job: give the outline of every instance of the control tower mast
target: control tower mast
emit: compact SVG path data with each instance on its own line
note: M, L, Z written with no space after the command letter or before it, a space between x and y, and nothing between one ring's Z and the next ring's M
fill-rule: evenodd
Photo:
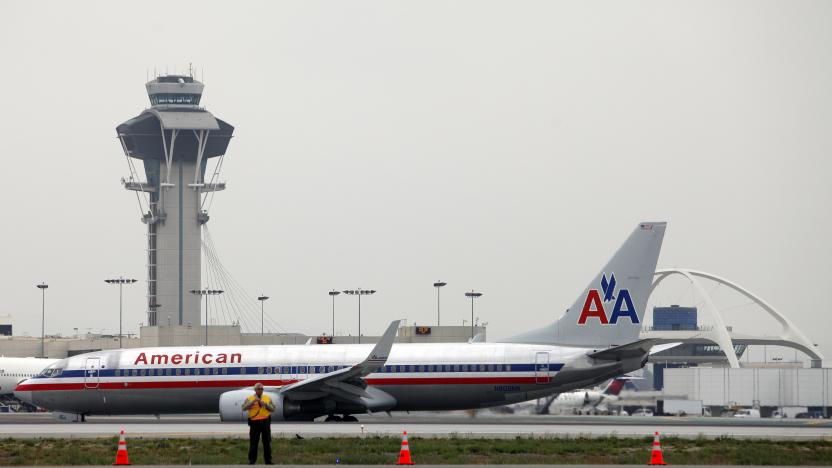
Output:
M180 325L200 326L200 297L188 292L201 289L201 228L209 219L206 202L209 193L225 189L225 184L216 180L222 159L207 182L205 176L208 159L224 155L234 131L233 127L199 106L204 85L189 75L164 75L145 84L152 106L115 128L131 170L131 178L123 181L125 189L137 192L143 221L147 226L147 324L153 326L159 322ZM137 171L138 161L142 163L144 170L143 178Z

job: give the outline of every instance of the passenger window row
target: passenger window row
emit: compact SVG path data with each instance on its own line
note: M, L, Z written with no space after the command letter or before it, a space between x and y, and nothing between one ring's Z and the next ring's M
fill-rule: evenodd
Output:
M116 369L113 375L117 377L122 376L169 376L174 375L178 376L185 375L187 376L192 375L228 375L228 368L198 368L172 369L168 368L164 369Z
M348 366L272 366L268 367L249 368L245 367L237 368L181 368L173 369L169 368L149 369L118 369L114 370L114 376L173 376L223 375L233 374L273 375L324 374L347 368ZM444 364L442 365L385 365L380 368L379 373L427 373L442 372L446 373L457 372L509 372L513 369L511 364ZM60 375L60 370L57 371L56 375Z
M382 367L381 372L386 373L403 373L426 372L430 373L437 372L506 372L511 371L511 364L445 364L443 365L386 365Z

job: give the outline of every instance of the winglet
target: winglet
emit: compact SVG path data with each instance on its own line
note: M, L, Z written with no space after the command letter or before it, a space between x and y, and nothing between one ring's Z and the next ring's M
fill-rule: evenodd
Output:
M378 342L374 347L368 356L362 364L368 364L380 366L384 365L388 357L397 333L400 324L400 320L394 320L388 327Z
M387 356L391 355L389 350L393 347L393 343L396 339L396 334L399 330L399 325L402 320L393 320L387 328L381 338L367 357L366 361L370 362L379 360L383 361L387 361Z

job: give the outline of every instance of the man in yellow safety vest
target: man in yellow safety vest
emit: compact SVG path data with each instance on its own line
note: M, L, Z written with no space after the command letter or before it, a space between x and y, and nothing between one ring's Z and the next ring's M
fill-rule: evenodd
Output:
M272 464L270 422L271 424L271 413L276 409L269 396L264 394L264 387L261 382L254 385L255 394L247 397L242 409L248 412L248 424L250 428L250 445L248 457L250 464L256 464L259 440L262 436L265 464Z

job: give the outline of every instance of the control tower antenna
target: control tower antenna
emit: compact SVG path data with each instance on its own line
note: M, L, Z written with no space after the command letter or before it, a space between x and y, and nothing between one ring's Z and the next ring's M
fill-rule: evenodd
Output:
M201 288L201 259L202 225L208 222L208 196L225 189L225 182L218 182L220 163L215 164L210 180L206 182L205 175L209 159L224 156L235 128L199 106L205 85L192 77L192 65L189 65L189 75L159 75L145 84L152 106L117 127L117 134L128 161L131 177L122 181L126 190L136 191L142 215L141 219L147 226L147 325L157 326L157 317L171 317L177 325L199 325L201 321L200 300L187 291ZM140 176L137 166L141 160L145 177Z

